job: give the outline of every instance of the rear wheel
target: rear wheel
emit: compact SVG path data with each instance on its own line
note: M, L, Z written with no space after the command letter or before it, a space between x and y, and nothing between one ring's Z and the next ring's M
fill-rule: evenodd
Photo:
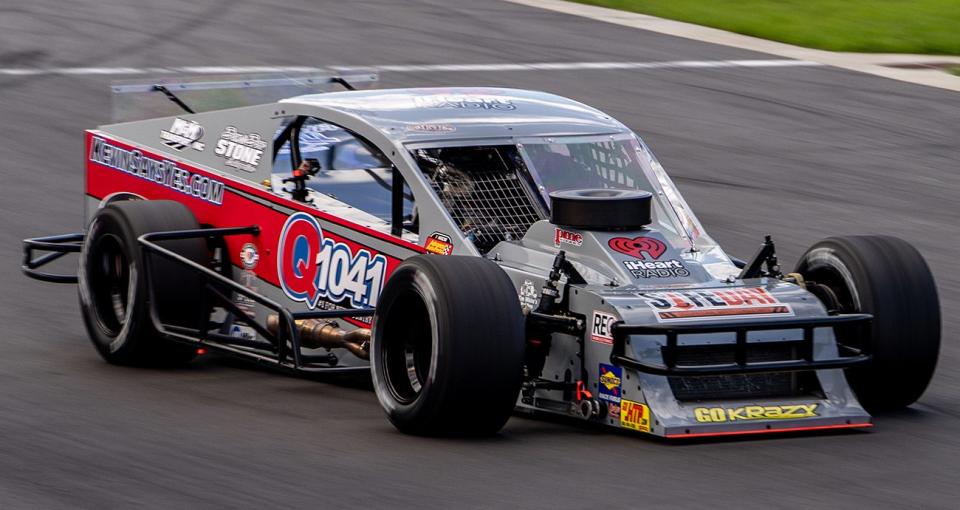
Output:
M869 336L854 338L839 338L842 343L863 349L873 355L873 361L866 366L848 369L846 373L849 383L864 407L872 411L902 408L915 402L925 390L935 370L940 344L940 308L934 279L921 254L911 245L900 239L887 236L849 236L828 238L815 244L803 255L796 269L808 283L808 287L828 308L847 313L868 313L874 316Z
M521 384L524 349L524 320L515 288L503 270L493 262L478 257L438 256L416 256L404 261L391 276L380 297L373 326L371 361L374 384L378 398L392 423L403 432L424 435L483 435L495 433L505 424L514 408Z
M144 277L144 257L136 238L150 232L199 228L196 219L184 205L171 201L123 201L110 204L99 210L89 226L80 258L78 282L81 311L88 334L100 355L110 363L125 365L166 364L186 363L195 356L196 348L162 338L156 331L150 319L146 283ZM196 327L202 322L199 316L199 299L202 289L195 275L172 262L154 257L151 267L154 285L154 293L161 318L165 323ZM162 242L166 247L198 263L205 263L208 255L204 241L197 239Z

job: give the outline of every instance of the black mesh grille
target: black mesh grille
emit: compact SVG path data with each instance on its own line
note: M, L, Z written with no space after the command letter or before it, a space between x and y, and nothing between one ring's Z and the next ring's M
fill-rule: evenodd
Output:
M719 376L670 377L669 382L676 398L682 401L720 399L765 398L806 395L819 390L817 380L813 372L781 372L777 373L743 374ZM734 349L732 345L677 346L676 356L677 366L698 366L735 363ZM794 360L799 359L799 342L778 342L776 343L754 344L747 350L747 363Z
M462 232L470 238L481 252L486 252L500 241L521 238L533 223L541 219L540 212L528 192L528 188L518 170L522 163L514 146L493 146L489 147L462 147L418 150L414 152L420 166L435 192Z

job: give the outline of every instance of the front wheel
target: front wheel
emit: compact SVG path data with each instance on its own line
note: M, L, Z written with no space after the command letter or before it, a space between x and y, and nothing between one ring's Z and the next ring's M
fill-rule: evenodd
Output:
M847 379L862 404L870 411L904 408L919 399L931 380L937 363L940 341L940 308L934 279L922 255L910 244L900 239L887 236L848 236L828 238L813 245L801 258L796 269L804 278L810 291L819 297L826 307L844 313L869 313L874 317L869 336L858 338L839 338L842 343L865 350L873 356L872 362L865 366L846 369Z
M376 394L391 422L402 432L421 435L486 435L496 433L507 421L515 405L521 385L524 353L524 321L516 290L504 271L492 261L476 257L444 256L415 256L403 262L390 277L380 297L372 330L371 367Z

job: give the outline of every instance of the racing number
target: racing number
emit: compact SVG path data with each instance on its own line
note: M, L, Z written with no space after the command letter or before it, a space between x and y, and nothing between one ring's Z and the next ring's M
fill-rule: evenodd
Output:
M329 239L324 239L321 250L316 258L318 290L338 302L348 295L355 306L370 306L374 304L380 292L384 278L386 259L381 255L374 256L372 262L369 253L365 250L360 250L355 257L344 243L335 243Z

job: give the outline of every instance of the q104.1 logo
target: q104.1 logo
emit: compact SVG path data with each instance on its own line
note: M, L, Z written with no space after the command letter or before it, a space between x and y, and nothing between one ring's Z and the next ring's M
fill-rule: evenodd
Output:
M277 255L279 280L286 295L296 301L304 302L311 308L315 308L321 299L338 302L348 299L353 307L370 307L376 304L386 276L387 261L383 254L373 254L365 249L352 250L347 244L325 237L319 224L313 216L299 212L292 215L286 220L280 236Z

